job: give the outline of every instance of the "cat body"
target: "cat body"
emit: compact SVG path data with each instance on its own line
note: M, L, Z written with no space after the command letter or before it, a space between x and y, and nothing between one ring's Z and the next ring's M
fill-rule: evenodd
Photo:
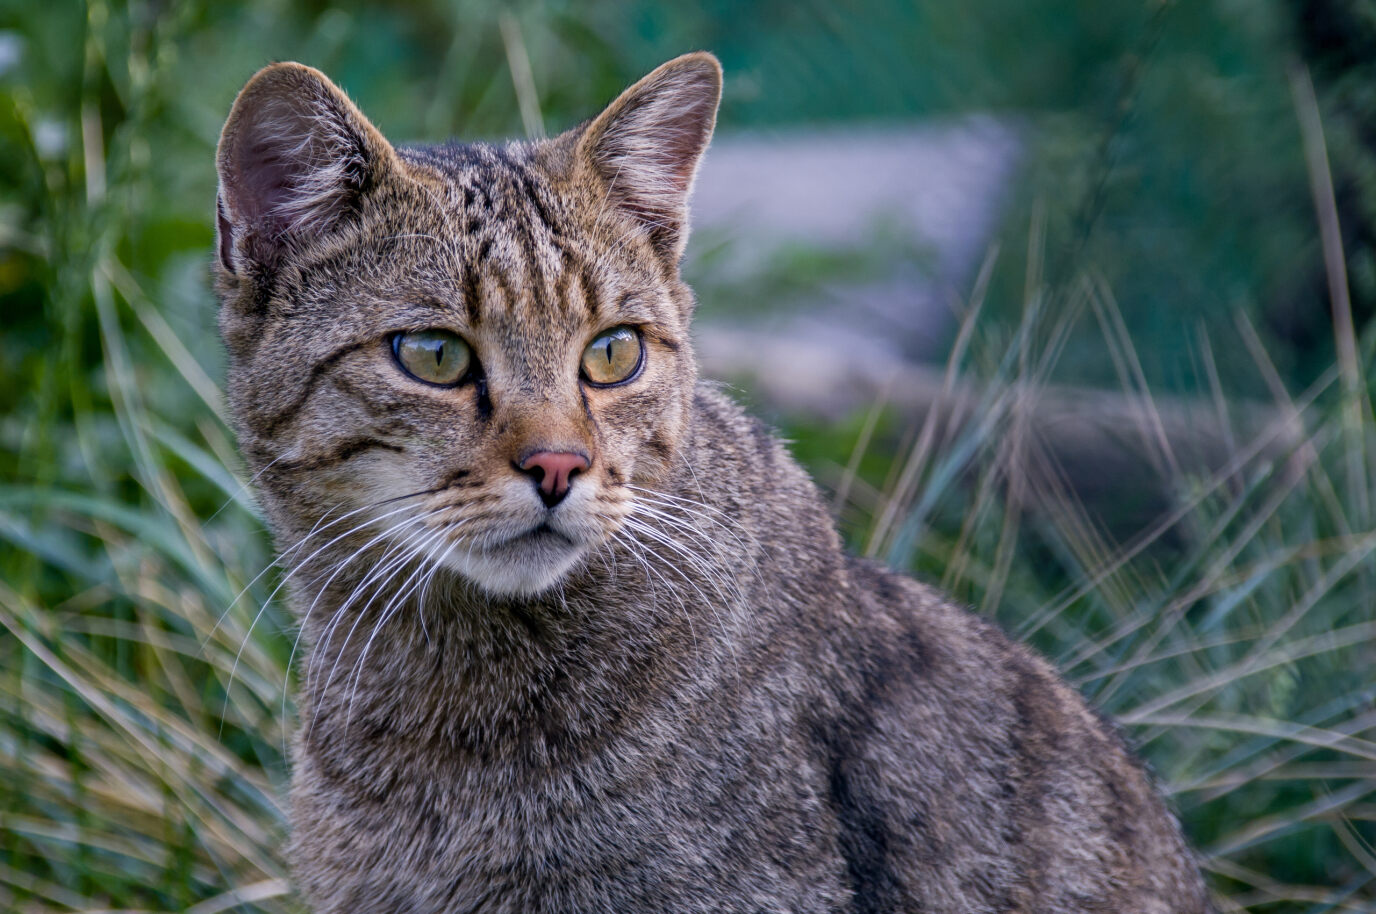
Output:
M322 74L291 63L266 68L240 93L220 144L219 277L235 424L287 567L305 655L294 760L291 862L303 893L317 912L553 912L1208 911L1206 892L1175 823L1120 740L1042 660L921 584L845 554L815 487L769 431L696 376L688 329L693 297L678 277L692 177L713 125L721 80L715 59L698 53L661 66L588 124L542 143L394 149Z

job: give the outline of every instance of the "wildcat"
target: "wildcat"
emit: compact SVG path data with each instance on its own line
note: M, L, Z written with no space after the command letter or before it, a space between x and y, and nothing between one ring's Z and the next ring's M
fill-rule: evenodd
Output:
M772 434L697 376L687 327L695 300L679 276L692 180L715 123L722 71L709 53L666 62L587 123L548 141L394 148L323 74L299 64L274 64L255 75L237 97L218 146L218 284L234 424L285 564L305 655L294 756L290 858L303 895L318 912L708 912L1205 912L1210 902L1177 826L1116 734L1039 658L918 582L845 555L817 490Z

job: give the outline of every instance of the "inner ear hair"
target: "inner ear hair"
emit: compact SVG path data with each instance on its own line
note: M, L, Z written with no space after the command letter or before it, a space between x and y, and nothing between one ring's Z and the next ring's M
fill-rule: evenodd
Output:
M379 173L396 159L390 145L338 87L318 71L297 63L279 63L260 70L240 92L222 132L217 155L219 182L217 230L220 266L231 273L243 273L252 264L270 267L293 245L333 230L356 210L360 198Z
M688 54L665 63L625 91L585 129L578 148L603 182L612 202L639 224L659 250L677 260L682 254L688 235L687 205L696 171L713 132L722 88L722 70L716 58L708 52Z

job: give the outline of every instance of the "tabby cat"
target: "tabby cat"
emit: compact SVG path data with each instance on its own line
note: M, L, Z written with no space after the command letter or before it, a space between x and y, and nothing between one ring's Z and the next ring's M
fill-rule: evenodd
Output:
M285 564L304 649L288 853L303 895L318 912L1203 912L1210 903L1178 827L1119 738L1043 661L922 584L845 554L816 488L770 432L697 375L688 327L695 299L679 277L692 179L714 127L722 71L709 53L671 60L630 88L592 121L546 141L394 148L324 74L291 62L262 69L238 95L218 146L218 285L234 422Z

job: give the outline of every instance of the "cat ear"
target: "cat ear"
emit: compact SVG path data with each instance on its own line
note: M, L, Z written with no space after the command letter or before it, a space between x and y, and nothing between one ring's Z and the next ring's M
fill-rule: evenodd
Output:
M231 273L242 273L252 264L271 267L290 246L326 234L350 216L364 192L396 157L390 145L335 84L317 70L297 63L278 63L260 70L239 93L221 135L218 149L217 248L222 268Z
M699 162L711 138L722 88L722 69L712 54L700 51L670 60L629 88L586 128L579 142L579 151L605 183L612 202L639 222L658 249L678 260L687 240L687 203Z

